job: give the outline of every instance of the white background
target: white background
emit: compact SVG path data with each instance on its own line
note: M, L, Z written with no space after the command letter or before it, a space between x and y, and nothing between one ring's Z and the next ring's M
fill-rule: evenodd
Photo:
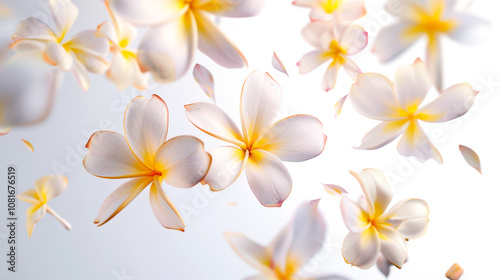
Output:
M365 168L377 168L387 173L395 189L395 202L410 196L428 201L431 211L428 232L424 237L408 242L409 260L402 270L392 269L389 279L445 279L444 273L456 261L466 270L463 279L500 279L498 268L500 245L498 220L500 188L500 155L498 115L500 76L497 65L500 61L499 1L477 0L469 10L493 22L490 37L475 46L464 46L449 40L444 40L445 86L467 81L481 92L474 107L461 119L444 124L423 125L444 157L443 166L431 161L424 164L400 156L396 150L396 142L376 151L361 151L353 149L376 123L356 113L347 101L339 118L333 119L333 107L337 100L348 93L352 82L344 72L340 73L337 87L327 94L320 89L321 79L326 65L307 75L299 75L295 63L312 48L301 39L300 30L308 23L308 10L292 6L289 0L268 0L261 14L248 19L222 19L220 27L242 50L249 62L249 69L230 70L220 67L199 52L195 61L205 66L214 74L217 104L238 122L240 90L245 78L252 70L269 71L283 88L282 117L299 113L315 115L323 122L328 139L324 152L317 158L301 163L286 163L294 182L291 195L280 209L267 209L260 205L249 188L244 174L225 191L215 194L202 185L187 190L164 186L165 191L182 213L187 225L185 233L162 228L154 217L146 191L109 223L99 228L92 224L102 202L121 182L97 178L87 173L81 164L86 151L84 145L93 131L110 130L123 133L122 119L125 106L134 96L158 94L166 101L170 112L169 137L186 134L197 136L204 141L208 150L224 143L201 132L187 120L183 105L208 100L190 74L170 85L152 85L145 92L131 89L121 92L103 76L92 75L90 91L84 93L70 73L66 75L51 115L44 123L31 127L14 129L9 135L0 138L0 204L0 218L5 221L6 165L15 164L18 168L18 193L32 187L35 180L45 175L59 172L70 178L67 192L50 202L50 206L73 224L73 230L68 232L49 214L37 224L33 236L28 239L24 223L24 212L29 205L19 201L17 212L21 219L18 231L18 273L7 273L4 261L6 227L0 226L0 279L30 280L67 279L117 280L204 279L228 280L242 279L257 272L236 256L223 237L223 231L241 232L263 244L268 243L291 218L298 205L308 200L323 197L320 208L328 224L328 239L324 248L305 269L313 273L320 272L337 273L356 279L385 279L376 268L364 271L346 264L339 253L342 241L347 232L340 215L339 198L326 195L320 183L337 184L347 189L354 200L362 193L357 181L349 174L349 170L359 171ZM373 39L382 26L393 21L382 8L385 1L368 0L368 15L357 22L369 31L370 46L353 58L364 72L378 72L392 78L399 64L411 64L415 58L424 54L423 40L390 64L380 65L371 51ZM102 1L73 0L81 12L70 34L93 28L109 18ZM7 0L14 11L12 23L33 15L49 18L44 2ZM458 151L458 144L468 145L480 155L484 176L468 166ZM288 68L290 78L272 69L271 58L274 49ZM22 144L20 138L30 140L36 149L33 154ZM1 33L13 33L11 28Z

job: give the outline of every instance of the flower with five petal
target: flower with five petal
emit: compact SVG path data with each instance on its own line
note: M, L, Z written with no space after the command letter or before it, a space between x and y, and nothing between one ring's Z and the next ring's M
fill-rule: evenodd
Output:
M365 15L366 11L364 1L360 0L295 0L292 4L299 6L309 8L311 9L309 16L312 21L331 21L333 20L349 22L357 19L364 15Z
M427 72L425 64L418 58L412 65L401 66L397 71L393 83L384 76L377 73L365 73L358 76L358 80L351 88L349 95L352 106L360 113L365 116L382 122L365 135L359 148L368 150L380 148L391 142L401 135L403 135L397 147L400 154L404 156L415 156L422 161L433 159L442 164L442 157L420 126L419 121L434 123L445 122L460 117L470 109L478 92L472 89L470 85L466 83L457 84L446 89L433 101L421 106L432 85L432 80Z
M108 222L133 200L144 189L151 184L150 193L150 202L156 217L162 226L166 228L184 231L184 223L175 207L162 189L162 181L175 187L182 188L190 188L197 184L206 174L210 166L211 156L204 151L204 144L197 138L190 136L179 136L172 138L165 142L168 129L168 110L166 105L160 97L155 95L149 100L141 96L132 100L126 110L124 118L125 137L117 133L106 131L99 131L93 134L86 145L89 150L83 162L85 169L94 176L112 179L128 179L125 183L118 187L103 203L94 223L101 226Z
M135 24L151 27L144 36L139 46L138 55L139 64L143 72L150 71L157 82L167 83L175 81L184 75L190 68L197 48L221 66L228 68L241 68L246 66L247 62L237 47L226 37L209 16L210 14L222 17L249 17L258 14L263 6L264 0L242 1L238 0L112 0L110 2L113 9L118 15Z
M45 214L47 212L55 217L67 230L71 230L71 225L54 211L51 207L47 205L48 201L58 196L67 188L68 182L67 177L56 175L47 175L35 181L35 188L27 190L18 196L19 199L33 205L26 210L26 218L27 216L26 224L28 236L31 237L35 225Z
M341 210L344 221L350 232L343 241L342 254L346 262L362 269L367 269L373 266L377 262L380 252L392 264L399 268L406 262L407 254L406 239L412 239L420 237L425 234L428 222L429 208L425 201L418 199L408 199L400 201L387 211L386 210L393 197L393 191L382 171L374 169L366 169L361 172L350 172L360 184L364 194L357 203L345 196L341 199Z
M213 159L209 172L201 183L209 185L212 191L220 191L232 184L245 168L248 182L253 192L261 204L268 207L280 207L291 191L292 185L291 175L281 161L301 162L316 157L322 152L326 142L326 137L323 133L322 123L314 117L307 115L296 115L274 122L281 103L281 88L268 74L264 75L254 71L247 77L242 90L240 104L240 116L243 135L235 124L223 111L213 104L203 102L186 105L186 114L189 120L198 128L208 134L236 146L221 146L210 151Z
M348 57L358 53L366 47L368 40L367 32L359 26L355 25L349 25L333 22L311 22L302 31L303 38L312 46L317 49L304 55L297 64L301 74L306 74L324 63L329 61L329 65L324 75L322 83L322 89L328 91L334 88L337 80L337 76L340 68L344 68L345 71L354 81L361 72L358 66Z
M248 280L293 280L297 279L320 280L349 280L339 275L325 275L319 276L301 275L301 269L322 247L326 230L325 222L321 214L317 208L320 200L315 200L300 206L293 219L280 232L268 246L263 246L254 242L241 233L225 233L225 237L232 248L243 260L253 267L259 270L261 274L246 278Z
M84 90L88 90L90 82L88 72L100 74L105 72L108 67L108 62L104 59L109 50L109 45L106 39L94 36L94 31L90 30L79 32L69 40L63 43L66 36L76 19L78 14L78 8L69 0L49 0L49 5L56 27L55 31L45 23L34 17L27 18L19 23L12 37L15 41L9 46L18 53L33 53L40 54L46 62L52 65L57 66L63 71L72 71L74 75Z
M109 2L111 0L106 0L105 4L112 19L111 22L105 22L99 25L95 34L96 36L103 37L109 40L110 46L110 51L114 54L109 68L106 73L107 77L121 90L124 90L131 85L133 85L139 89L146 89L148 76L141 71L137 59L137 54L136 50L130 49L129 44L137 37L137 29L129 23L124 21L116 15L111 9Z
M415 42L424 35L428 40L427 44L426 59L428 69L438 89L442 90L442 63L440 43L440 37L446 35L455 40L461 43L474 43L483 38L489 26L488 22L478 17L468 14L457 7L459 1L455 0L389 0L386 7L389 13L400 18L397 22L381 30L375 40L373 50L377 55L382 63L394 58L410 47Z

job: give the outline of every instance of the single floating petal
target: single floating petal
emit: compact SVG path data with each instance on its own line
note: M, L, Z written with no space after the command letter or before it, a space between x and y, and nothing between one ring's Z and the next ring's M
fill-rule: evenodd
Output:
M3 136L8 134L12 129L11 127L6 127L8 128L1 128L0 131L0 136Z
M337 185L331 184L323 184L325 191L329 194L337 196L342 195L348 194L348 192L343 188Z
M214 80L212 75L208 69L207 69L203 66L197 63L193 70L193 75L195 80L206 94L212 99L215 104L214 85Z
M446 273L446 277L451 280L459 280L462 275L464 271L459 265L458 263L454 263Z
M286 70L284 65L279 58L275 52L273 52L272 63L273 67L277 70L289 76Z
M22 139L21 139L25 146L32 152L34 152L34 148L32 144L32 143L29 142L29 141Z
M470 148L462 145L459 145L459 149L462 155L468 164L478 171L478 172L482 174L480 160L476 152Z
M345 96L338 100L334 107L334 118L337 118L340 114L341 112L348 95L345 95Z

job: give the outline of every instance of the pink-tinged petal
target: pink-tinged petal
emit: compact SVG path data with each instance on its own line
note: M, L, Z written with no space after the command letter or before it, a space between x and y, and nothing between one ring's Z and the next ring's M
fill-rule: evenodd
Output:
M85 147L90 149L83 162L84 166L88 172L97 177L110 178L128 178L155 175L152 171L145 166L135 157L127 143L125 137L117 133L105 131L100 131L93 134Z
M212 136L222 140L236 145L243 148L246 148L243 138L240 131L236 125L225 112L213 104L204 102L200 102L184 106L186 107L186 114L191 123L204 132Z
M68 180L66 177L58 175L47 175L35 181L35 187L39 195L43 197L44 201L46 202L60 195L64 191L66 190L68 184Z
M11 132L12 128L10 127L6 127L8 128L0 128L0 136L4 136Z
M443 161L443 160L438 150L434 146L423 130L419 124L414 121L412 121L407 129L404 133L398 145L397 149L401 155L409 157L413 156L417 157L421 161L425 161L429 159L435 159L440 165Z
M383 172L379 170L375 169L365 169L360 172L350 172L358 181L368 202L368 212L376 217L382 215L391 201L393 196L393 189L389 184Z
M22 201L32 204L36 204L40 202L41 199L36 189L30 189L18 195L17 198Z
M407 33L408 25L404 22L400 21L400 22L386 27L381 30L375 39L373 47L373 52L377 55L381 63L387 62L393 59L402 53L412 45L418 38L418 36Z
M308 73L322 64L326 62L331 59L327 55L326 56L324 51L319 51L315 50L307 53L303 56L297 64L299 68L299 73L304 74Z
M343 66L344 71L355 81L357 80L358 75L362 74L362 72L355 62L354 61L348 58L345 58L345 61L342 66Z
M342 196L348 194L348 192L343 188L337 185L331 184L323 184L326 193L336 196Z
M439 97L417 111L417 116L420 120L428 122L445 122L459 117L465 114L472 106L475 100L475 98L478 92L473 89L470 84L465 83L457 84L444 90Z
M347 52L347 55L352 55L356 54L360 52L367 46L368 40L368 33L361 27L357 25L348 25L342 32L340 38L340 42L339 42L342 47L346 48Z
M307 8L317 7L319 2L317 1L319 0L295 0L291 3L294 5L302 7L309 7Z
M342 64L338 63L334 60L328 67L323 77L322 84L322 89L327 92L334 88L336 84L338 74L339 70L342 65Z
M88 91L88 90L90 86L90 79L88 71L86 67L78 60L77 59L75 55L73 53L73 57L74 65L72 71L72 73L84 91Z
M154 180L150 175L146 177L142 177L134 178L130 179L121 185L106 198L103 203L94 222L97 226L102 226L113 218L120 212L140 193Z
M198 43L198 34L195 19L191 12L187 12L185 15L162 25L150 28L143 37L138 49L138 60L142 71L146 72L150 71L157 82L166 83L172 82L180 78L190 69Z
M179 136L171 139L164 143L158 150L154 159L154 169L157 171L162 173L163 180L168 184L175 187L184 188L189 188L200 182L206 175L209 169L211 162L211 155L204 151L204 144L197 138L190 136Z
M381 252L384 257L395 266L401 269L403 264L406 262L407 254L408 253L405 239L395 230L389 227L382 225L376 227L380 237L381 243Z
M370 268L375 264L380 253L381 247L381 241L379 235L377 231L374 227L371 227L365 231L358 233L350 232L344 240L342 248L342 254L346 263L356 266L362 269L366 269Z
M32 143L26 140L22 139L21 139L24 145L32 152L34 152L34 148Z
M453 280L459 280L463 274L464 272L463 267L462 269L458 263L456 263L452 265L446 273L445 275L448 279Z
M364 73L359 75L358 75L356 83L352 85L349 95L351 104L358 112L367 117L370 118L383 121L390 121L399 120L404 118L399 113L401 109L395 93L392 82L383 75L376 73Z
M353 232L358 233L362 232L366 230L371 226L370 219L370 214L367 212L355 202L346 196L343 196L341 200L340 206L344 222L349 231Z
M461 43L472 44L482 41L488 36L491 26L490 22L479 17L472 15L459 12L454 12L451 16L456 23L457 21L457 25L448 35L453 39Z
M205 54L218 64L224 67L232 69L246 67L248 64L245 58L241 52L219 28L206 14L194 12L199 37L198 46L199 50Z
M413 239L422 236L426 231L428 222L429 208L425 201L418 199L408 199L399 202L392 207L387 212L381 219L385 219L387 223L401 234L404 238Z
M292 187L292 179L287 169L279 159L267 151L259 150L252 150L245 168L248 182L254 194L262 205L268 207L280 207L289 195Z
M203 1L197 1L203 4L195 4L195 8L214 14L218 16L229 17L251 17L256 15L260 13L265 2L265 0L239 1L241 0L217 0Z
M339 7L338 14L339 20L348 22L353 21L365 15L366 14L366 10L365 6L364 1L359 1L353 0L355 1L344 1L344 4Z
M377 266L378 270L385 276L388 277L390 273L390 269L392 265L381 253L377 261Z
M58 66L61 70L66 71L70 71L74 65L73 56L62 46L54 41L49 41L46 45L43 56L44 60L48 63L54 66Z
M47 206L45 205L47 204L41 204L37 205L34 205L29 207L26 212L27 219L26 220L26 224L28 235L28 237L31 237L35 224L36 223L45 215Z
M293 236L294 232L293 227L295 222L292 220L284 227L281 230L274 238L267 247L271 254L271 258L273 265L273 269L279 269L282 271L286 271L287 264L289 260L289 256L290 246L293 240ZM271 274L274 278L275 273Z
M273 67L277 70L287 75L288 77L288 74L284 65L275 52L273 52L272 63Z
M133 0L109 0L108 4L113 11L119 16L137 25L146 26L158 25L164 23L172 21L186 13L189 8L189 5L183 1L173 0L174 1L152 0L143 0L139 1Z
M159 148L165 141L167 136L169 119L167 106L163 100L157 95L153 95L151 99L140 96L133 99L126 108L124 119L124 125L125 135L127 142L135 156L146 166L153 170L155 156Z
M323 133L323 124L316 118L309 115L295 115L281 120L277 122L263 135L261 139L255 142L254 149L260 149L268 151L283 161L299 162L311 159L321 154L325 146L327 137Z
M384 121L371 130L363 137L362 142L358 149L369 150L377 149L386 145L394 140L406 131L410 124L410 122L406 120L402 120L398 121Z
M245 167L249 154L241 149L233 146L223 146L214 148L209 152L212 157L212 161L209 170L206 176L201 182L203 184L209 184L211 191L219 191L225 189L237 179Z
M42 53L42 55L46 47L46 43L47 41L34 40L26 39L19 39L19 40L12 42L9 46L10 49L15 52L18 53L27 54L25 53L34 54L38 54Z
M166 195L161 186L157 186L154 181L150 189L150 202L154 213L157 219L163 227L170 229L176 229L174 230L184 231L185 225L179 213L168 197Z
M214 80L213 76L208 69L203 66L199 64L196 64L193 70L193 75L195 80L205 93L214 103L215 104L216 103L215 99L214 84Z
M49 41L53 40L53 41L57 40L56 36L52 29L48 25L36 18L31 17L24 20L17 24L16 29L12 35L12 39L18 40L19 39L27 39L36 40Z
M432 79L434 84L440 92L443 88L443 65L441 45L439 39L433 39L429 41L426 51L426 60L427 70Z
M267 249L261 245L256 243L244 235L239 233L224 233L225 238L231 247L236 253L240 258L253 267L259 270L263 271L267 271L271 272L268 264L270 261L270 257L269 253Z
M345 96L339 99L336 103L333 110L334 112L334 118L336 118L340 115L346 100L348 96L349 95L345 95Z
M316 21L308 24L302 29L301 34L305 41L309 44L317 49L326 51L328 45L324 42L328 42L328 44L333 40L333 27L331 22Z
M400 103L403 109L410 112L415 112L427 95L432 86L433 82L427 71L425 64L418 58L413 64L400 66L395 74L394 83L394 87Z
M277 82L267 73L264 75L257 72L252 72L245 81L241 95L240 109L242 128L245 141L247 146L251 146L259 138L263 132L267 131L276 118L281 104L281 89Z
M73 25L75 21L78 16L78 8L69 0L49 0L49 5L52 17L56 25L58 38L62 38L66 35L69 30Z
M459 149L462 155L468 164L482 174L481 169L481 165L479 157L475 151L468 147L467 146L459 145Z

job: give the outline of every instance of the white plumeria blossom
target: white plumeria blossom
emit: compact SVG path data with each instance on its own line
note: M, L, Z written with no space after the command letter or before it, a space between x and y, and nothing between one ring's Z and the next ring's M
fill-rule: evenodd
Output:
M484 38L487 32L489 26L488 22L476 16L469 14L459 7L459 0L389 0L386 7L389 13L399 18L395 23L382 29L376 38L373 50L378 56L381 62L386 62L396 57L414 44L420 37L424 36L428 39L426 55L426 60L429 72L430 72L438 89L442 90L442 65L440 36L447 36L458 42L469 44L477 42Z
M197 48L221 66L228 68L241 68L247 66L247 62L238 48L222 32L209 16L212 15L220 17L249 17L258 14L264 4L264 0L243 1L239 0L144 0L140 1L132 0L111 0L110 3L114 11L120 16L134 24L151 27L144 36L139 46L138 55L139 64L143 72L151 71L156 81L166 83L175 81L184 75L191 67Z
M423 130L418 121L437 123L449 121L464 115L473 105L477 92L467 83L457 84L446 89L434 100L425 105L421 105L433 85L424 63L418 58L412 65L405 65L400 67L395 74L394 83L381 74L375 73L365 73L358 76L358 80L351 88L349 95L352 106L360 113L365 116L382 122L365 135L359 148L368 150L377 149L391 142L402 135L397 148L400 154L404 156L414 156L423 161L434 158L439 164L443 162L442 157Z
M69 0L49 0L49 5L56 28L55 30L37 18L31 17L20 22L17 26L16 30L12 36L13 42L10 47L18 53L33 53L40 54L46 62L52 65L57 66L63 71L72 71L74 75L84 90L88 90L90 82L88 72L99 74L104 73L108 67L108 62L104 59L109 50L109 44L105 38L99 38L94 35L94 31L90 30L83 31L73 36L70 40L63 42L67 34L74 23L78 15L78 8Z
M319 200L315 200L300 206L293 219L280 232L269 245L263 246L254 242L244 235L239 233L226 233L225 236L228 242L233 249L243 260L256 269L261 273L244 279L248 280L296 280L300 279L315 280L348 280L347 278L336 275L326 275L318 276L302 275L301 268L321 249L325 237L326 227L324 219L318 209Z
M309 16L312 21L331 21L333 20L350 22L355 20L366 14L366 10L365 8L364 1L356 0L295 0L292 4L299 6L309 8L311 9Z
M412 239L420 237L425 234L428 223L429 208L425 201L418 199L408 199L400 201L388 210L387 209L393 197L393 191L382 171L372 169L366 169L361 172L351 172L361 185L364 195L359 201L355 202L346 196L341 197L341 210L345 224L350 232L343 241L342 254L347 263L362 269L368 269L376 264L380 253L396 267L401 268L406 261L408 252L406 243L406 239Z
M213 159L209 172L201 183L209 185L212 191L221 191L233 183L245 169L248 182L253 192L261 204L268 207L280 207L291 191L292 185L292 180L288 171L281 161L299 162L313 158L322 153L326 142L322 124L318 119L309 115L295 115L275 122L281 103L281 88L270 75L253 72L247 77L241 94L240 107L240 114L242 133L228 115L214 104L202 102L186 105L186 115L191 122L201 130L210 135L233 145L218 147L210 151Z
M335 22L311 22L302 31L302 35L306 42L316 49L308 53L303 56L298 63L299 71L302 75L308 73L326 62L330 63L324 75L322 83L322 89L328 91L334 88L336 83L339 70L342 68L354 81L361 72L359 68L349 57L358 53L366 47L368 40L367 32L361 27L356 25L348 25Z
M113 56L110 66L106 73L107 77L121 90L124 90L132 85L139 89L145 89L147 86L148 74L141 72L137 59L137 51L133 49L129 48L130 43L134 41L137 36L137 29L129 23L124 21L113 12L109 4L110 0L106 0L105 3L112 20L111 22L105 22L99 25L95 34L96 36L103 37L109 40L110 46L110 51L112 52Z

